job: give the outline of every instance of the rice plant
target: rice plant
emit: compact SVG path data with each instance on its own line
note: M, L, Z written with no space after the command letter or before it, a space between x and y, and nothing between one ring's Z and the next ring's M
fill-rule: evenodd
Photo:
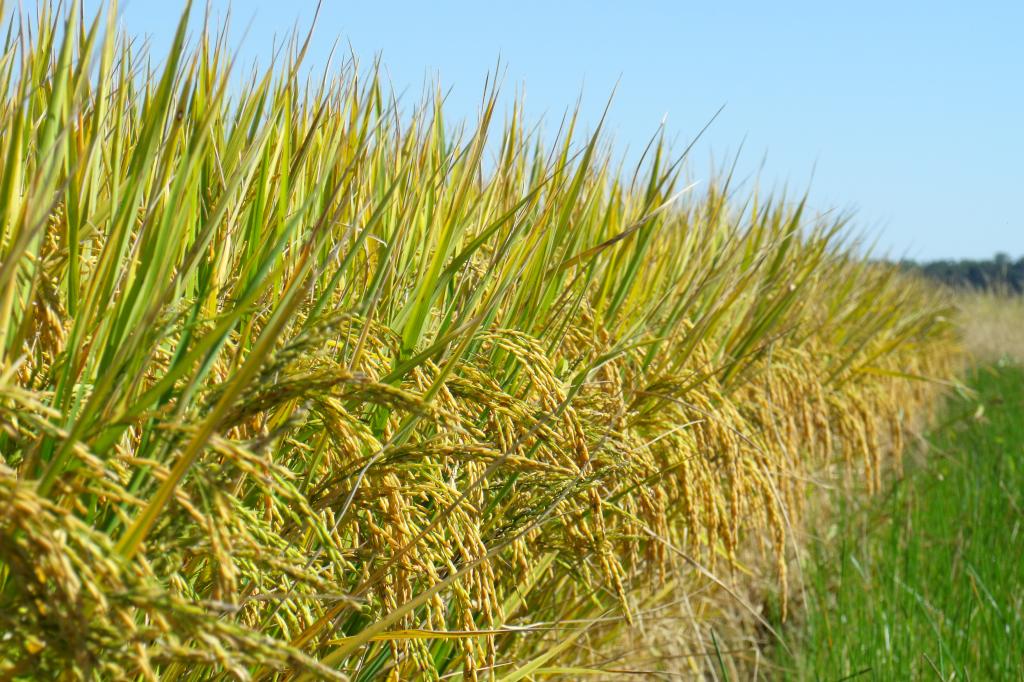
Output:
M116 6L92 15L43 3L31 17L13 13L0 54L0 625L0 676L82 679L533 679L616 671L603 654L626 634L641 636L653 610L686 594L688 581L744 571L787 584L787 528L799 522L807 472L839 459L874 485L900 454L906 422L926 412L938 387L958 370L959 354L943 297L900 271L857 256L843 218L811 216L802 201L737 192L727 175L695 187L683 183L684 159L656 135L635 169L618 162L600 130L581 135L577 114L566 115L552 141L524 119L517 103L502 117L496 84L486 86L475 121L451 125L439 90L403 109L377 70L351 59L312 77L302 65L309 37L297 34L264 71L236 68L222 28L193 25L186 6L168 54L150 57L115 25ZM684 662L696 671L709 662L696 653ZM726 595L719 610L744 610ZM758 560L738 560L752 546Z

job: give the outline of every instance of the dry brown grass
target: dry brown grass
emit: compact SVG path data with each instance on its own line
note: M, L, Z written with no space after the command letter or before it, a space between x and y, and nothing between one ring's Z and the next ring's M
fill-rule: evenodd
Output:
M956 297L964 346L978 363L988 363L1009 360L1024 361L1024 297L984 292L961 292Z

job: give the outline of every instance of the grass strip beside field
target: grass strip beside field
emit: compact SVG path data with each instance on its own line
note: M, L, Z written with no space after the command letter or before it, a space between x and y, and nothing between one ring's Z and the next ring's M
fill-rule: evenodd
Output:
M812 546L812 568L806 572L809 605L806 625L790 648L797 654L783 666L801 678L829 680L844 679L1024 679L1024 418L1024 368L1007 365L977 370L970 382L977 394L951 397L945 418L929 437L927 463L913 463L885 495L865 502L863 498L845 501L833 534Z

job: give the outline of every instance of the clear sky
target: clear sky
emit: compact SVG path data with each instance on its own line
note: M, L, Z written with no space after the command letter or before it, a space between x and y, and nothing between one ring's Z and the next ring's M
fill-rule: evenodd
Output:
M832 207L856 210L856 226L877 239L881 253L918 258L987 257L1000 250L1018 259L1024 251L1024 0L993 2L685 2L519 0L505 3L443 1L381 2L325 0L311 52L312 63L322 64L338 36L366 62L379 52L397 90L418 98L425 78L437 77L451 89L449 116L466 117L475 113L484 79L500 55L505 66L505 93L525 86L527 115L554 125L583 90L584 121L596 122L615 84L620 83L607 123L620 149L643 147L664 117L669 134L683 146L724 103L725 108L691 156L690 174L699 180L742 146L741 173L754 174L764 161L760 184L800 192L810 184L812 205L821 211ZM316 0L236 0L231 4L235 42L243 58L268 60L274 37L312 19ZM123 22L132 33L149 36L157 58L165 51L183 0L121 0ZM217 15L230 6L226 0L209 0Z

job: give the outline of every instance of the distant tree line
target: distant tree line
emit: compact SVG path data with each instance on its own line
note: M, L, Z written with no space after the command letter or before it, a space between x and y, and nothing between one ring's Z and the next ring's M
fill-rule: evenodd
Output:
M921 263L908 260L901 261L900 265L909 270L917 270L927 277L957 288L963 288L1024 294L1024 257L1014 261L1006 253L998 253L994 258L986 260L943 260Z

